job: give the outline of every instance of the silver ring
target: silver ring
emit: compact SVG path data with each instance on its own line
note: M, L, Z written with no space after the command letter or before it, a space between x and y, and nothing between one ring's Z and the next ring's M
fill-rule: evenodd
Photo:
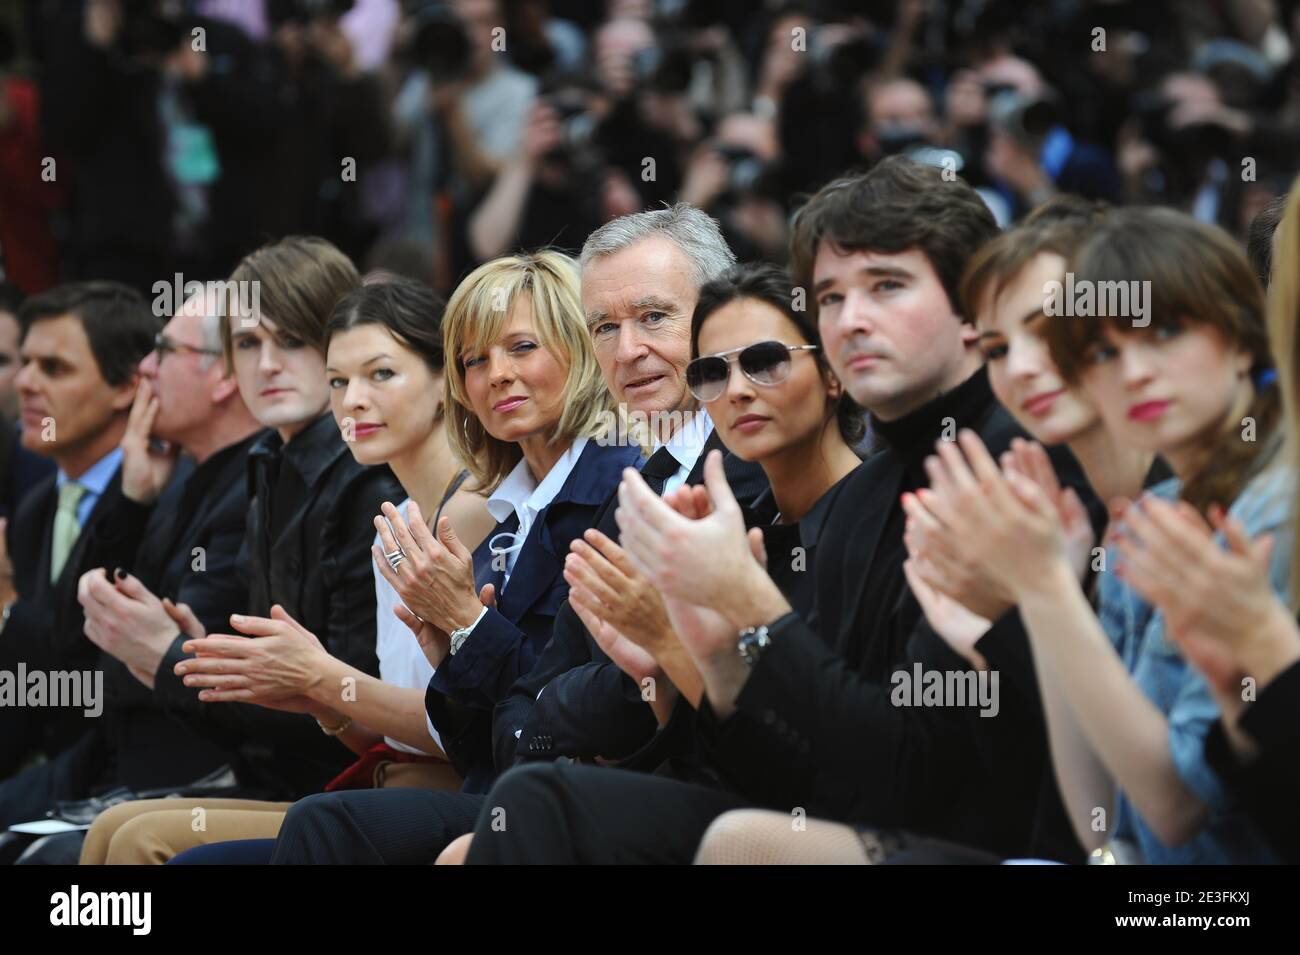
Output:
M406 556L403 552L399 551L395 554L390 556L386 555L391 568L396 571L400 563L406 560Z

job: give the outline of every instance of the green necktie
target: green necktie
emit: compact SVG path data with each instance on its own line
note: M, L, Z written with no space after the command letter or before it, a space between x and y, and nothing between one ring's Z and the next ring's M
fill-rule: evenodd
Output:
M70 553L76 542L81 530L77 515L77 507L86 491L85 487L73 481L67 481L59 489L59 495L53 530L51 560L51 582L57 582Z

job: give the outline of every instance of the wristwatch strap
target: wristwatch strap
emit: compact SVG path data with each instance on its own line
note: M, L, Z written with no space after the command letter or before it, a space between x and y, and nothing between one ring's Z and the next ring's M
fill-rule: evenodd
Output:
M450 635L450 641L449 654L454 656L458 651L487 612L488 608L484 605L475 621L469 627L454 629Z

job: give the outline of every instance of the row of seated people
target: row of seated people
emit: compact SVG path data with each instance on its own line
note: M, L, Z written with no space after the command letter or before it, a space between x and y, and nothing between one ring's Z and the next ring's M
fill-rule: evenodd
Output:
M494 260L466 276L445 306L417 283L380 274L362 282L343 256L320 240L288 238L249 255L231 279L260 286L260 315L224 306L213 287L173 317L135 370L96 382L114 424L67 439L60 411L81 410L54 357L94 346L131 328L144 351L149 309L117 286L70 287L24 304L24 421L54 414L60 472L15 521L10 544L43 538L41 558L77 596L42 627L22 569L7 627L30 620L6 652L65 666L88 657L108 675L105 714L42 764L0 782L0 821L25 822L64 802L125 788L88 830L44 839L24 859L135 862L905 861L1099 858L1156 862L1272 861L1295 856L1292 695L1300 642L1290 601L1295 487L1291 445L1300 251L1294 195L1280 230L1270 312L1248 259L1224 233L1169 210L1112 210L1065 199L1003 235L971 188L901 157L824 187L796 218L789 270L736 264L711 219L687 205L620 218L591 234L577 263L551 251ZM1045 292L1134 282L1126 308L1075 314ZM71 549L66 487L102 487ZM225 765L231 779L194 787L198 774ZM978 699L946 699L942 686L979 687ZM939 675L940 693L922 698L923 675ZM135 798L154 786L183 798Z

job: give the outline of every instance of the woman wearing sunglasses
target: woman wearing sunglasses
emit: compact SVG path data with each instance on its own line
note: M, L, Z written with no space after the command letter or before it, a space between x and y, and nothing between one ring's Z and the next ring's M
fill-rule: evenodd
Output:
M692 321L692 350L695 357L687 367L687 383L693 395L705 406L728 450L742 459L761 464L771 488L754 506L766 523L764 536L768 572L800 613L811 609L813 585L812 560L822 521L845 477L861 463L853 448L866 432L863 413L847 394L825 361L815 320L793 307L790 280L783 270L763 263L734 267L702 288Z

